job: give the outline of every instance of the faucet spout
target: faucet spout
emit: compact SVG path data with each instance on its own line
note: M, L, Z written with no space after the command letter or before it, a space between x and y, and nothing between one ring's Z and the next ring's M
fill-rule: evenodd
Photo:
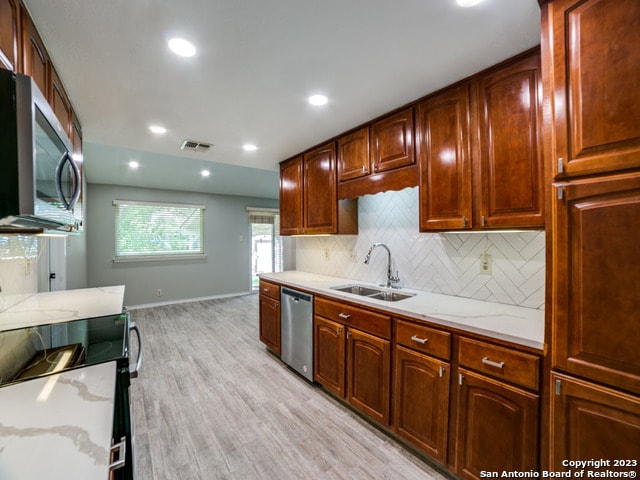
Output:
M375 248L380 247L384 248L387 252L388 256L387 275L387 281L385 285L388 289L389 288L395 287L394 283L398 283L400 280L396 274L395 278L392 274L391 266L392 262L391 257L391 252L389 248L383 243L374 243L370 248L365 258L364 263L369 264L372 252Z

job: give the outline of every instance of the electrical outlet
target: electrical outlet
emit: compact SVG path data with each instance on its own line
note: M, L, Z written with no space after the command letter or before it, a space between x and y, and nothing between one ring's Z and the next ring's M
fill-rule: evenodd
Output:
M162 295L162 289L157 289L156 294L156 296L161 297Z
M485 253L480 254L480 258L479 267L480 274L487 275L492 275L492 258L491 254Z

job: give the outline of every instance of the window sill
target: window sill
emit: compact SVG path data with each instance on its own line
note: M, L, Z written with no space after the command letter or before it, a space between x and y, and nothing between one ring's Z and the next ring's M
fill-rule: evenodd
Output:
M120 263L143 262L163 261L186 260L203 260L207 258L207 254L179 254L175 255L149 255L127 256L121 256L112 258L113 263Z

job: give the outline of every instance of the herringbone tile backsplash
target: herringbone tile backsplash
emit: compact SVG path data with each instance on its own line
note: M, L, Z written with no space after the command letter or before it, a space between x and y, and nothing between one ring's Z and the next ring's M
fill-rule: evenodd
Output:
M383 284L386 279L387 253L383 248L374 249L369 265L362 263L372 243L383 242L391 249L393 271L398 271L404 287L445 294L534 308L544 308L545 256L545 233L540 231L488 233L445 233L427 234L418 232L418 187L399 191L363 196L358 199L359 219L359 232L358 236L301 237L296 239L296 270ZM492 255L492 275L480 275L480 256L484 252Z

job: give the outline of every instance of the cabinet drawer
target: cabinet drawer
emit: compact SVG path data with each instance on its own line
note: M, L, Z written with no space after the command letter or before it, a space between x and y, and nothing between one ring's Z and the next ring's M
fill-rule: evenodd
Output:
M316 297L315 302L315 314L336 322L355 327L361 330L384 338L389 340L391 336L391 317L386 315L376 313L353 306L343 304Z
M447 332L443 332L432 328L400 320L398 320L396 326L396 342L409 348L441 358L446 360L450 359L451 334Z
M278 300L280 299L280 286L275 284L260 280L260 294L263 294Z
M498 378L535 390L539 389L540 360L537 356L482 342L465 338L460 338L459 347L459 364L465 366L490 376Z

